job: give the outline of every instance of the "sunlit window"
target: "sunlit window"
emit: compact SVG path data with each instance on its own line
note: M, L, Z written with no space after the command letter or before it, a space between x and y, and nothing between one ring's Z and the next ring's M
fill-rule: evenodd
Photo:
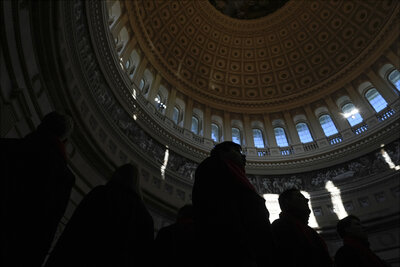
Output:
M398 91L400 91L400 72L397 70L393 70L393 72L392 70L388 76L389 81L393 84Z
M241 134L239 129L237 128L232 128L232 141L240 145L241 145Z
M371 88L373 89L369 89L366 93L365 96L376 112L378 112L382 110L387 107L387 103L385 100L375 88Z
M122 52L123 47L127 44L127 43L129 39L129 34L127 28L124 26L120 31L118 35L118 36L119 41L117 47L117 51L120 55Z
M159 103L161 102L161 98L159 94L158 93L155 99L155 102L158 103Z
M143 89L145 85L145 80L143 79L141 79L139 85L139 89L142 90L143 90Z
M133 66L129 72L129 77L132 81L134 77L134 71L135 73L136 66Z
M325 114L325 115L320 116L319 119L320 124L323 130L325 135L328 137L332 135L334 135L338 133L338 131L334 123L329 115Z
M278 128L274 128L275 137L276 139L277 145L281 147L285 147L289 146L284 129L280 127L276 127Z
M200 133L199 132L199 121L197 117L196 116L192 116L191 131L196 134Z
M302 143L306 143L313 142L313 139L310 132L308 127L306 123L300 123L296 124L296 129L298 133L300 140Z
M263 148L265 147L264 142L262 130L254 128L256 129L253 129L253 138L255 147L259 148Z
M347 119L351 126L357 125L358 124L362 122L363 120L361 116L358 111L352 103L348 103L342 106L342 110L344 115Z
M130 60L128 59L125 63L125 69L128 69L130 66Z
M158 111L163 112L166 108L166 104L163 102L165 102L160 95L161 94L157 94L156 98L154 99L156 104L157 108Z
M212 140L216 141L214 142L218 142L220 141L219 134L219 126L217 124L213 123L211 125L211 136Z
M114 21L120 17L121 13L121 9L119 1L115 1L114 3L109 3L109 5L112 4L112 6L109 6L108 12L109 16L109 23L110 27L111 25Z
M176 106L173 108L172 120L176 123L174 124L178 124L179 117L180 111Z
M129 76L131 80L133 80L135 73L135 71L140 62L140 57L137 52L136 50L133 50L130 55L129 60L129 67L126 67L126 70L128 70Z

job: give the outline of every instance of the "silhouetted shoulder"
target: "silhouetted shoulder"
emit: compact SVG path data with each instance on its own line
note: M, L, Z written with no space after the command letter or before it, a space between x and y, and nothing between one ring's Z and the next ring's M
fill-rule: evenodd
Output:
M356 251L350 247L348 246L341 246L343 247L339 248L335 255L335 261L336 267L360 267L363 265L360 265L361 263L357 261L358 256Z

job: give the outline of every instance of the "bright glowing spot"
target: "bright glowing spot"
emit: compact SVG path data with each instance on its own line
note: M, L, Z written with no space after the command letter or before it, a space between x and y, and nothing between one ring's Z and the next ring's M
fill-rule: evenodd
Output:
M136 120L137 120L137 115L135 114L133 114L133 119Z
M264 194L263 196L265 200L265 204L269 212L269 219L270 223L279 218L279 215L281 211L280 208L278 200L279 195L277 194Z
M305 191L301 191L301 192L304 196L310 200L308 203L309 208L311 211L309 219L308 224L310 227L315 228L319 227L318 222L317 222L315 217L313 211L311 204L311 200L310 195L309 193Z
M132 91L132 96L136 101L137 96L136 91L134 88Z
M341 193L340 189L335 186L332 182L333 181L328 181L325 186L326 190L330 193L331 198L332 208L334 212L337 216L339 220L344 218L348 216L348 215L343 205L343 203L341 197Z
M359 111L359 110L355 108L349 112L343 114L343 115L345 118L352 117L354 120L355 116L355 113L356 115Z
M164 158L163 164L160 169L161 173L162 180L163 179L165 179L165 170L167 166L168 162L169 154L168 146L166 146L166 148Z
M400 165L398 165L396 166L393 162L388 153L382 148L381 150L381 154L386 162L389 166L391 169L400 170Z

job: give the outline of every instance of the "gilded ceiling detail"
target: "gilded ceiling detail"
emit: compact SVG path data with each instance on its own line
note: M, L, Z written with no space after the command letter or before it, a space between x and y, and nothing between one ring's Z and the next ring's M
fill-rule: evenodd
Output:
M208 1L165 1L140 0L125 2L134 36L139 42L150 63L179 91L188 94L202 103L227 103L232 106L239 105L259 106L272 103L277 104L324 93L322 88L332 84L332 80L352 64L356 61L361 61L368 57L374 57L374 51L386 29L396 20L400 3L396 1L346 1L342 0L322 1L290 1L277 11L263 18L248 20L233 19L222 14Z

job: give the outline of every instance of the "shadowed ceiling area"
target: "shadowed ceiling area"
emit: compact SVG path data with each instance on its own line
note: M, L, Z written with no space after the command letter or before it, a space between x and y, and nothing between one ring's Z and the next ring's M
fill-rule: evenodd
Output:
M289 0L237 0L233 1L225 0L208 0L218 10L222 13L230 17L238 19L255 19L263 17L274 12L283 6Z

